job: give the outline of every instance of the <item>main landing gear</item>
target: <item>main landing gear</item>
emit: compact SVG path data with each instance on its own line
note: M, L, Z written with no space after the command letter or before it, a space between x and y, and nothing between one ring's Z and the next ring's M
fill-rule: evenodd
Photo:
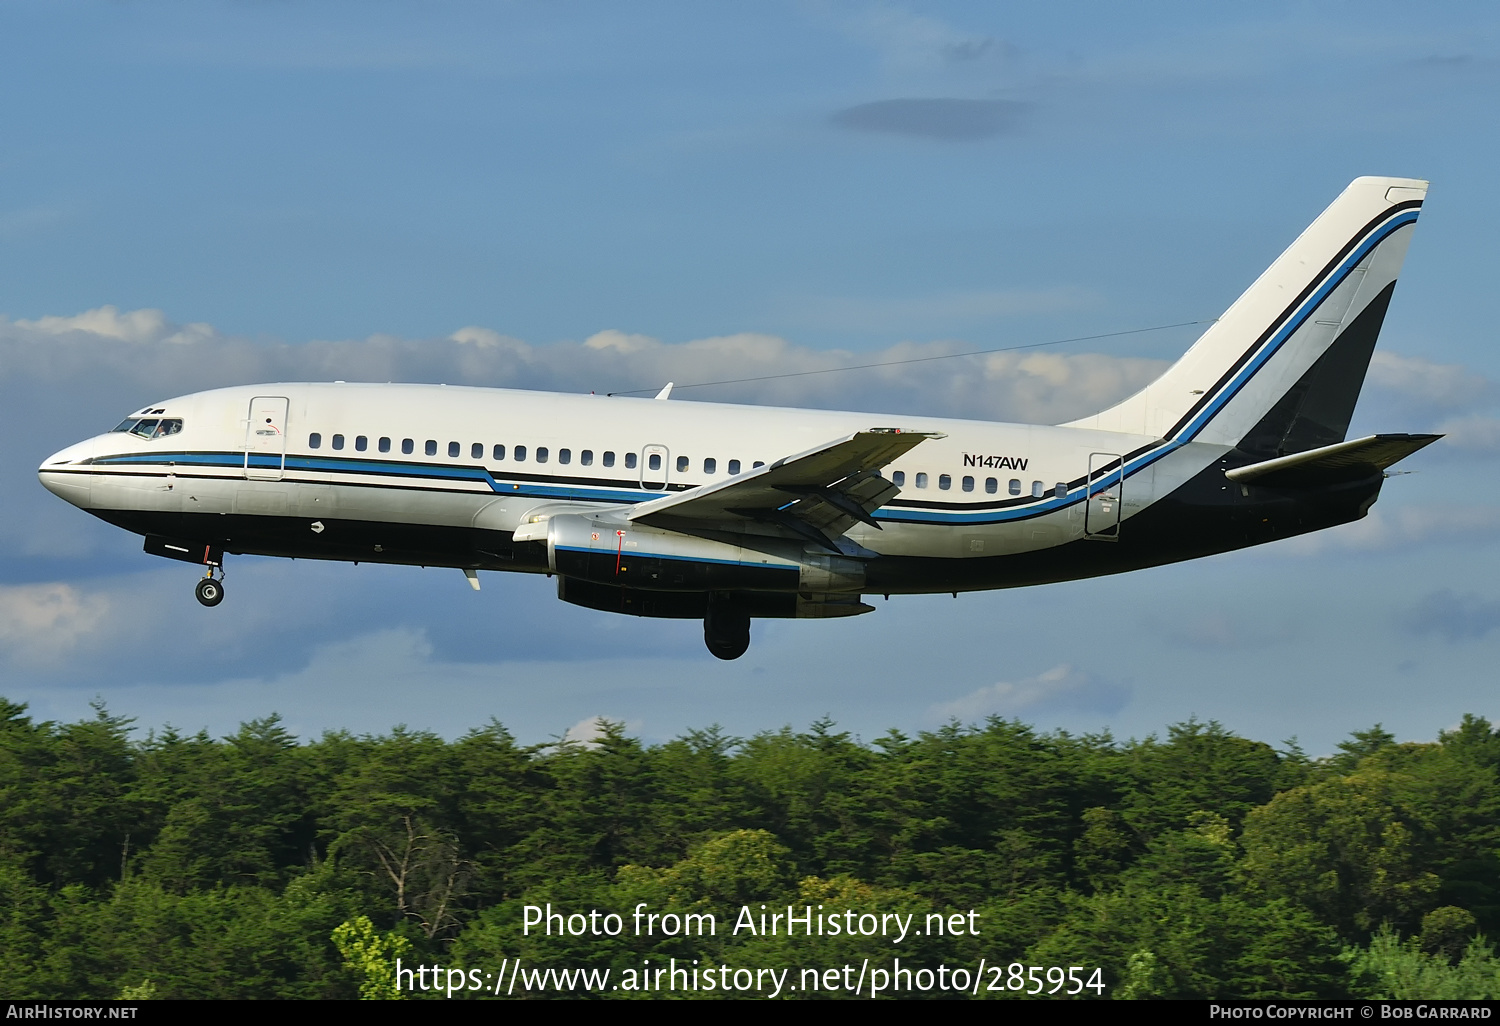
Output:
M720 660L735 660L746 652L750 643L750 615L730 607L710 605L704 620L704 640L709 651Z
M218 568L219 576L214 578L215 568L211 567L204 578L200 579L195 588L195 596L200 603L208 608L218 605L224 599L223 573L222 568Z

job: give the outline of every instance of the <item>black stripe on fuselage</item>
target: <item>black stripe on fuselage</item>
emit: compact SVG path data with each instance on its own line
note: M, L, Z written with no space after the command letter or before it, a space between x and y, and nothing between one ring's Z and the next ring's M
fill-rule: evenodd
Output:
M1050 583L1125 572L1229 551L1327 528L1362 518L1378 496L1384 476L1378 472L1317 487L1288 489L1232 484L1224 479L1224 470L1240 461L1239 453L1211 465L1169 495L1125 520L1117 542L1080 540L1025 553L954 558L881 556L868 563L866 594L987 590ZM324 531L313 533L308 517L93 510L101 519L138 534L163 536L219 546L229 553L391 564L459 567L541 573L549 572L542 543L512 544L510 533L478 529L323 518Z
M345 464L334 468L311 468L286 465L279 470L284 476L276 480L306 483L341 483L291 476L307 474L335 474L362 477L375 476L400 477L415 480L469 480L475 484L487 483L475 478L455 478L454 471L465 471L476 475L487 474L498 483L512 482L580 486L656 492L683 491L698 485L673 481L665 484L644 483L638 478L622 479L519 472L493 469L485 464L442 464L388 460L386 468L358 465L371 463L369 458L296 454L288 454L287 460L302 459ZM110 467L109 473L148 473L122 468L141 467L168 467L176 477L221 480L264 481L268 479L184 473L184 467L212 467L243 471L243 462L207 462L200 457L220 454L183 452L183 456L199 457L190 462L178 463L172 461L172 453L132 453L80 460L77 466ZM78 473L83 471L61 467L46 469L50 472ZM140 458L147 456L155 457L150 463ZM273 473L276 467L258 468Z

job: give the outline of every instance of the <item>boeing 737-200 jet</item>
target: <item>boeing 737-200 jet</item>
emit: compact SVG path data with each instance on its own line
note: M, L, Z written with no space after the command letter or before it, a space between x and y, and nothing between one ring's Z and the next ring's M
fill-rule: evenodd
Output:
M1236 549L1358 520L1377 499L1387 468L1441 436L1385 433L1346 441L1347 430L1428 184L1419 180L1367 177L1355 180L1170 369L1143 390L1095 416L1057 426L744 406L645 399L416 384L298 383L225 388L151 403L113 429L50 456L38 470L47 489L107 522L143 536L145 552L206 566L196 597L207 607L223 600L223 557L232 553L460 568L476 590L481 569L555 575L559 599L594 609L640 616L701 619L709 651L730 660L747 650L752 618L841 617L871 612L863 596L1007 588L1117 573Z

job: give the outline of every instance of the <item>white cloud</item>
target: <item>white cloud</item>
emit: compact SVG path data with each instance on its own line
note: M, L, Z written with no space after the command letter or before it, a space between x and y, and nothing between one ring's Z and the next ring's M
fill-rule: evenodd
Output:
M1411 402L1444 411L1458 410L1491 399L1494 387L1484 376L1463 365L1435 363L1419 357L1410 357L1384 350L1377 350L1372 357L1367 378L1368 383L1393 393Z
M1442 444L1446 447L1452 447L1472 454L1491 455L1500 455L1500 419L1479 415L1472 415L1444 422L1435 429L1446 436Z
M16 661L24 663L45 663L55 661L71 654L81 645L97 640L111 610L110 598L100 594L86 594L65 583L45 583L0 587L0 649Z
M591 336L583 342L586 348L598 351L614 351L625 355L660 346L660 341L645 335L627 333L613 329L607 329Z
M1054 313L1097 306L1101 300L1097 294L1073 285L1039 289L997 289L943 292L911 297L826 297L805 301L794 314L817 326L852 331L881 331L900 330L916 332L944 330L1018 316Z
M167 320L163 312L155 309L143 309L121 313L114 305L108 305L69 317L47 316L33 320L16 320L15 326L44 335L60 335L76 333L135 343L164 342L178 344L207 340L216 336L214 329L205 323L176 324Z
M667 380L678 382L677 398L979 418L1037 423L1059 422L1093 413L1142 387L1166 367L1166 362L1104 355L1016 352L947 359L973 348L961 341L902 342L877 351L816 350L770 334L738 333L673 343L616 329L598 332L584 341L535 345L480 326L467 326L442 339L407 339L381 334L358 340L318 340L300 344L275 343L224 335L208 324L178 324L157 310L122 311L108 306L73 316L0 322L0 384L13 383L54 409L65 390L69 409L99 410L100 421L160 399L212 387L287 380L420 381L565 391L654 392ZM990 296L977 304L1043 301ZM691 386L707 382L740 382L699 389Z
M1365 519L1353 523L1275 543L1264 550L1270 555L1301 557L1327 552L1408 549L1418 544L1443 544L1487 542L1500 535L1500 506L1474 504L1470 505L1419 504L1383 509L1377 506Z
M510 336L503 335L490 329L474 326L460 329L449 336L450 340L463 345L469 345L481 350L501 348L522 349L527 345L522 341Z
M976 690L958 699L933 705L930 709L931 714L942 719L977 720L991 715L1008 716L1064 711L1112 715L1119 712L1129 702L1131 693L1128 687L1103 681L1068 664L1059 664L1037 676L1014 682L999 682Z
M585 747L597 747L600 738L604 736L606 723L622 723L628 731L638 730L643 725L641 721L626 722L616 719L595 715L583 719L572 725L563 733L562 740L564 744L571 743L579 744Z

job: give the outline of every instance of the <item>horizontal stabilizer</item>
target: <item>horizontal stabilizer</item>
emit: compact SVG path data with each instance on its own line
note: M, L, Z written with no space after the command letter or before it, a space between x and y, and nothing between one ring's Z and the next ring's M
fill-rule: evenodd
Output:
M1230 480L1241 483L1256 481L1265 484L1298 483L1305 478L1322 478L1342 471L1355 470L1382 471L1444 436L1438 434L1380 434L1343 442L1247 465L1226 471L1225 476Z

